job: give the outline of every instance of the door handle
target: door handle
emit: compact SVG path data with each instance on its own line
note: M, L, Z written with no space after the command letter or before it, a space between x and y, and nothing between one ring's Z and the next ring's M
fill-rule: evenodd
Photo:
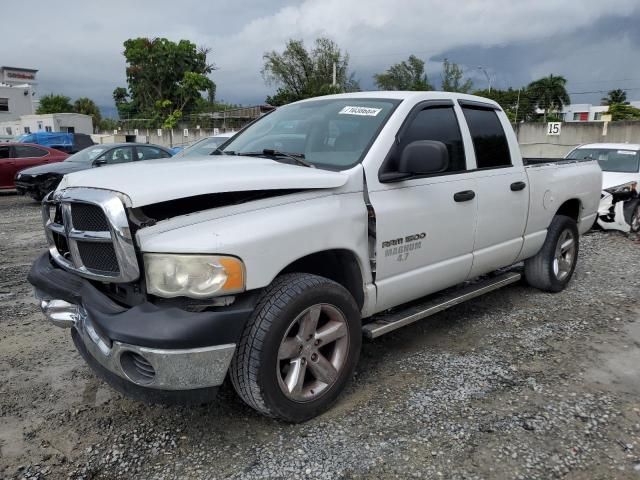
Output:
M510 187L511 191L518 191L522 190L526 188L526 183L521 181L519 181L511 184Z
M463 191L455 193L454 196L454 200L457 202L463 202L472 200L475 196L475 192L470 190L466 190L468 191Z

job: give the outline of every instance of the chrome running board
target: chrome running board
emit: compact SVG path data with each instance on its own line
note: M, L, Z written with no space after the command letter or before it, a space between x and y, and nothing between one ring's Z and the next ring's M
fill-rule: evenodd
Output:
M521 273L509 272L500 275L481 280L472 284L427 297L422 301L412 302L409 306L386 313L381 313L374 316L371 322L362 326L363 333L366 338L373 339L400 328L484 294L521 280Z

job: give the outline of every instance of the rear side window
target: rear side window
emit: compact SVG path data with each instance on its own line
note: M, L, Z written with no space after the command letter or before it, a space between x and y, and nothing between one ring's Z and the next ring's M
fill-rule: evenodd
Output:
M402 152L406 146L415 141L424 140L430 140L443 142L447 147L450 159L449 166L447 172L465 171L466 167L465 156L462 138L458 123L453 107L431 107L423 110L418 113L404 131L400 140L400 147L397 158L400 158Z
M2 159L9 158L10 154L10 147L6 146L0 146L0 159Z
M40 148L26 145L16 145L14 146L16 158L23 158L44 157L49 153L45 150Z
M472 137L478 169L487 168L494 168L511 166L511 161L508 142L503 128L495 111L491 110L463 107L463 111Z

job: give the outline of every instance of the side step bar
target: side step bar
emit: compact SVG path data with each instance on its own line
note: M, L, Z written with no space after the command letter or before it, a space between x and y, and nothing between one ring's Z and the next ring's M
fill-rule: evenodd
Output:
M400 328L464 302L510 284L517 282L521 279L521 274L516 272L508 272L495 277L488 278L466 286L447 291L428 297L422 302L414 302L406 308L388 313L383 313L375 315L370 323L363 325L363 333L366 338L373 339Z

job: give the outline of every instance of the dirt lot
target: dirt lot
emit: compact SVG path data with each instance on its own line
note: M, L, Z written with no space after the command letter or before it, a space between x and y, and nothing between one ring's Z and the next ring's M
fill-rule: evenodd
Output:
M0 195L0 415L0 478L383 478L539 478L640 479L640 242L623 234L596 232L583 237L577 272L568 290L556 295L541 293L522 285L509 287L372 342L365 342L355 380L332 411L303 425L289 425L262 418L240 402L226 385L212 404L195 408L147 406L121 397L95 378L74 349L68 332L46 324L25 280L31 261L45 247L37 205L26 198Z

